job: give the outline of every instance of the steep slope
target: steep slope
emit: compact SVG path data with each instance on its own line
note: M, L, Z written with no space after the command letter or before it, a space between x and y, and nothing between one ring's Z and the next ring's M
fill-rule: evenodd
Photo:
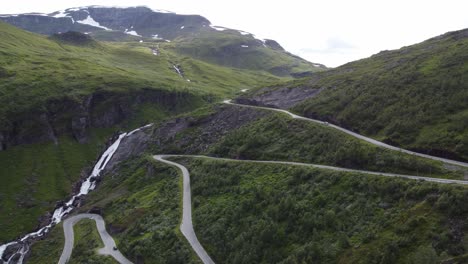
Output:
M369 58L347 64L336 69L302 80L259 90L250 95L250 102L274 105L287 108L291 107L300 114L321 119L344 126L386 142L444 157L468 160L468 78L468 30L451 32L415 45L392 51L384 51Z
M54 208L56 202L65 198L72 190L74 185L87 171L104 147L107 140L119 130L127 130L199 107L250 86L280 80L267 72L237 69L211 64L175 53L161 45L154 51L158 42L108 43L99 42L81 33L62 33L49 38L21 30L0 21L0 178L2 182L0 189L0 230L0 241L10 240L21 234L34 229L44 218L38 219Z
M72 8L48 14L1 15L0 19L6 22L29 31L47 35L69 31L76 31L89 34L99 40L112 41L145 41L158 40L167 42L174 41L178 51L196 58L221 65L245 69L263 70L279 76L295 76L327 69L323 65L306 61L283 50L279 44L272 40L260 40L250 33L211 25L210 21L203 17L196 15L182 15L160 10L152 10L146 7L132 7L126 8L91 6L88 7Z

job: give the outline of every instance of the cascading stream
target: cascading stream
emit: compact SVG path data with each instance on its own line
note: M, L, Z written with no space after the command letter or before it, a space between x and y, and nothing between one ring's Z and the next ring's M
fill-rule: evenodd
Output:
M123 138L127 137L144 128L152 126L152 123L144 126L127 133L122 133L106 150L95 165L92 172L81 185L80 190L77 194L73 196L63 205L55 209L52 216L49 224L34 232L28 234L17 240L0 246L0 261L4 264L22 264L25 255L29 250L29 245L28 240L30 240L41 237L48 233L52 227L61 222L63 218L75 208L73 204L78 197L83 197L96 188L96 178L100 177L100 173L104 170L106 166L118 148ZM8 259L4 259L4 253L8 247L17 245L19 244L22 246Z

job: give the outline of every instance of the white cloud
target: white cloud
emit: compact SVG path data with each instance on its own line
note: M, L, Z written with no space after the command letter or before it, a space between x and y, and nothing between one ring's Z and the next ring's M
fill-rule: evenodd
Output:
M227 1L199 0L133 0L59 0L51 1L45 0L40 2L32 1L26 5L13 1L2 3L2 13L42 12L46 13L70 7L92 5L118 5L125 6L146 5L156 9L163 9L185 14L200 14L209 19L213 24L243 30L267 38L275 39L286 49L311 61L322 63L328 66L337 66L351 60L362 58L387 49L393 49L413 44L443 33L468 27L468 17L465 13L468 8L468 1L464 0L411 0L376 1L366 0L329 0L325 1L311 0L270 1L264 0L249 1L245 0ZM352 46L346 48L338 42L339 40Z

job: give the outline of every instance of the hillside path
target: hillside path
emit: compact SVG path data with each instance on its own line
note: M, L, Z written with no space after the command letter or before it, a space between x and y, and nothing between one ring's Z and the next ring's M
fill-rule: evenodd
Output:
M63 251L58 264L66 264L69 260L71 256L73 248L74 242L74 233L73 226L81 220L84 219L90 219L95 221L97 229L104 244L104 248L99 249L98 253L102 255L109 255L122 264L133 264L129 260L122 255L120 251L113 249L117 247L116 246L115 242L106 230L105 226L105 222L103 218L99 215L95 214L79 214L66 219L63 223L63 226L65 238L65 243Z
M420 153L389 145L385 143L379 141L359 134L338 126L330 123L314 119L303 117L295 114L283 109L274 108L259 106L248 105L233 103L229 100L224 100L223 103L230 105L260 109L279 112L287 114L291 117L295 119L303 120L320 124L339 130L347 134L377 146L404 153L425 158L463 167L468 168L468 163L442 158Z

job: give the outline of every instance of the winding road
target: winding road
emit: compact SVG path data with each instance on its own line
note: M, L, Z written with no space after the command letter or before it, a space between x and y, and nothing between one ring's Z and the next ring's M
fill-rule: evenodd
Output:
M232 100L224 100L223 103L230 105L260 109L279 112L284 113L295 119L303 120L320 124L339 130L347 134L377 146L404 153L425 158L463 167L468 168L468 163L442 158L420 153L396 147L356 133L346 129L333 124L326 122L300 116L283 109L274 108L258 106L238 104L230 102Z
M248 160L242 160L223 158L218 158L200 155L154 155L153 158L158 161L174 166L181 170L183 175L183 208L182 223L180 227L181 231L203 263L208 264L214 263L208 254L198 240L193 227L192 220L191 190L190 181L190 175L187 168L180 164L166 159L167 158L175 157L196 158L200 158L224 161L233 162L243 162L267 164L280 164L298 166L303 166L336 171L345 172L350 172L389 177L396 177L440 183L445 184L462 184L467 185L468 181L436 178L433 178L418 176L389 173L376 172L361 170L356 170L344 168L323 165L282 161L270 161Z
M65 238L65 243L63 251L58 264L66 264L69 260L71 256L73 248L74 242L74 233L73 226L81 220L84 219L90 219L95 221L97 229L104 244L104 248L99 249L98 253L102 255L109 255L122 264L133 264L129 260L122 255L120 251L113 249L117 247L116 246L115 242L106 230L105 223L103 219L100 215L94 214L80 214L69 218L64 221L63 226Z
M191 189L190 184L190 175L187 169L183 165L164 159L166 157L173 157L170 155L156 155L152 157L158 161L165 163L169 165L174 166L181 170L183 175L183 207L182 222L180 228L182 233L188 241L193 249L202 261L203 263L208 264L214 264L213 260L210 257L198 240L194 231L192 221Z

